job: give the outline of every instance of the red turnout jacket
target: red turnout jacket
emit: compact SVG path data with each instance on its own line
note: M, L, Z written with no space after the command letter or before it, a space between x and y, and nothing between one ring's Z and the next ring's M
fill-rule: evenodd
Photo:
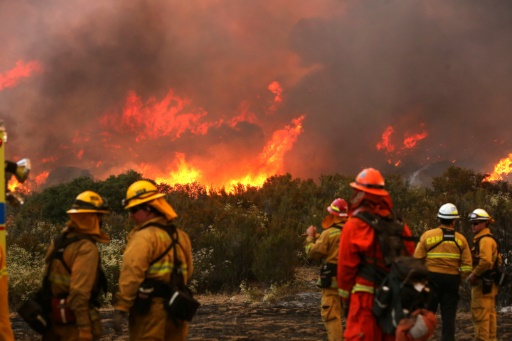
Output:
M378 241L374 241L375 232L373 228L365 222L353 216L359 212L367 211L384 216L390 215L390 211L386 209L373 210L368 207L359 207L353 212L344 227L340 240L339 249L337 278L340 297L345 300L348 300L351 292L363 292L374 293L374 284L373 282L358 275L359 266L364 262L372 263L376 262L377 266L388 272L386 268L384 258ZM413 241L404 241L407 252L411 255L414 253L415 245ZM406 224L402 235L410 237L412 235L409 227ZM389 196L385 200L390 202Z

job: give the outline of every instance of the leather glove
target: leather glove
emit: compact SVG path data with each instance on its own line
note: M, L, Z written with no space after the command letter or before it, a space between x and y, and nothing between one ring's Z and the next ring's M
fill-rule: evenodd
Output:
M93 337L91 329L91 327L78 327L78 340L81 341L93 341Z
M117 310L114 310L113 321L113 327L115 331L118 335L122 333L123 329L123 324L126 319L127 319L128 313L124 311L119 310L115 309Z

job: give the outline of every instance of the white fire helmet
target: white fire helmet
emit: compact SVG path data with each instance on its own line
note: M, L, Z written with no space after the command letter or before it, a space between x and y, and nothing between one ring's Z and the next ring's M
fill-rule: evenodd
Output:
M492 218L485 210L481 209L476 209L471 213L470 213L468 218L469 222L480 221L490 221L493 219Z
M459 219L460 217L457 209L455 205L451 203L446 203L440 207L439 211L437 216L440 218L450 220Z

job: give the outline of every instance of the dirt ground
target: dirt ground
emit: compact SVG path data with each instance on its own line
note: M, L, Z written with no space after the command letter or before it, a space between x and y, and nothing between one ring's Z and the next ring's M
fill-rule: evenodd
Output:
M307 282L305 292L291 295L282 299L278 303L270 304L259 302L251 302L246 295L223 296L219 295L198 295L197 299L202 303L190 326L189 340L213 341L228 340L262 341L291 340L327 340L325 331L319 313L320 293L316 288L314 278L317 269L307 269L298 276L298 280ZM469 312L460 311L457 316L457 340L473 340L473 329ZM112 327L112 309L106 309L101 312L104 334L100 340L127 340L127 325L123 334L119 336L114 333ZM38 336L30 330L26 324L14 313L11 319L16 340L23 341L39 340ZM499 340L512 340L512 313L498 313L498 332ZM431 341L440 340L440 325Z

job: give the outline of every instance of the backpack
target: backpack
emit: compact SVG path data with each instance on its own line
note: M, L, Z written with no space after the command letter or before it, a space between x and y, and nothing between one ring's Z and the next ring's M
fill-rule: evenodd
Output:
M354 215L374 228L375 234L374 244L378 242L381 248L388 272L378 268L376 264L363 266L367 274L373 267L373 281L376 285L373 306L373 313L384 333L389 334L394 334L401 320L410 317L413 312L426 307L429 300L430 292L428 285L428 270L423 260L408 255L404 242L405 240L418 241L417 237L403 237L404 223L392 217L383 217L366 212L362 212Z
M52 262L57 259L61 262L68 273L71 274L71 268L63 261L63 254L66 247L73 243L83 239L91 239L87 236L83 235L78 235L70 238L66 238L67 234L65 232L54 239L54 249L49 259L49 267L43 278L42 287L21 304L17 311L22 318L27 322L31 328L43 336L49 328L51 323L60 324L65 324L74 322L74 316L67 305L66 297L53 297L49 277ZM100 290L107 293L107 280L99 262L98 267L99 287L93 289L90 302L99 307L97 300Z
M498 286L506 286L510 281L510 276L505 270L503 265L499 268L497 259L493 265L493 268L485 272L481 276L484 282L484 288L487 280L487 284L494 282ZM480 242L483 238L487 237L491 238L496 242L497 246L498 253L498 257L502 255L500 251L501 247L499 242L494 235L490 234L482 236L475 240L474 249L472 253L473 261L473 266L476 266L475 262L479 253L480 246ZM489 293L491 288L487 288Z
M150 262L150 266L157 262L172 250L173 254L173 268L170 277L170 285L164 282L156 279L146 278L140 286L134 303L134 307L139 314L144 315L148 313L151 306L152 297L159 297L164 298L164 308L172 319L178 325L180 320L191 321L200 305L199 301L194 298L191 290L185 283L184 277L180 270L182 262L178 259L177 252L177 247L183 248L179 241L178 234L176 227L172 224L166 225L152 222L140 228L142 229L151 226L162 229L169 235L171 242L164 252L155 259Z

